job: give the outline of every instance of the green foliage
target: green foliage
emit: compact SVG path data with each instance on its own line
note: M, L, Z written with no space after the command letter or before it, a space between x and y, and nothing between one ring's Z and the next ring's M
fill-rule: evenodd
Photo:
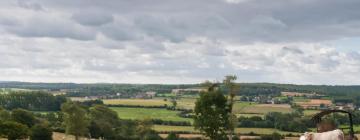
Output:
M64 114L64 123L66 127L66 133L75 135L75 137L77 140L79 136L81 136L85 135L88 131L89 122L86 116L86 112L87 113L85 109L76 103L72 102L65 102L61 107L61 109Z
M150 131L150 132L146 134L143 138L143 140L162 140L162 138L154 131Z
M25 109L33 111L59 111L60 109L61 104L65 102L66 98L63 96L54 96L50 94L45 92L35 91L14 91L7 94L0 94L0 106L2 106L6 109L10 110L14 109L19 108Z
M110 109L105 106L100 105L96 105L96 106L90 108L89 112L90 120L91 121L89 129L90 133L93 138L99 138L99 137L107 139L113 139L116 137L115 134L116 133L114 129L113 128L117 127L118 124L119 126L119 119L117 115L117 113Z
M172 132L173 133L169 133L166 139L167 140L179 140L179 138L177 134Z
M12 111L11 116L11 120L25 125L30 128L34 125L37 121L33 113L23 109L16 109Z
M43 113L45 114L39 113L37 113L36 116L37 117L44 120L47 120L49 124L48 123L49 127L50 127L55 131L62 132L66 131L65 130L64 126L62 124L64 120L64 114L61 112L50 112L46 113Z
M202 92L199 99L196 102L195 109L195 113L194 124L195 128L205 133L206 136L213 140L218 140L226 138L226 134L225 131L226 131L229 124L229 110L227 105L227 101L224 95L218 90L211 90L213 91L206 92Z
M52 131L47 124L38 124L34 125L31 129L30 140L52 140Z
M273 128L285 131L298 132L305 132L310 127L314 127L312 122L311 122L310 118L305 118L300 115L296 113L285 113L275 112L271 112L267 114L266 114L264 118L264 119L260 117L255 116L251 117L240 117L239 120L239 127L256 128Z
M0 108L0 122L9 121L11 117L9 112L1 107Z
M14 140L27 138L29 134L29 130L27 126L19 123L18 122L8 121L6 122L0 122L0 136L4 136L8 138L8 140Z
M274 132L276 133L270 134L272 135L267 135L261 136L261 140L281 140L282 138L282 136L278 133Z

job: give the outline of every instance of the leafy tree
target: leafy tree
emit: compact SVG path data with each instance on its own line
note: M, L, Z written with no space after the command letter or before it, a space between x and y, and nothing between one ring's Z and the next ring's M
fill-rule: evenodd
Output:
M176 109L177 105L177 103L176 98L172 98L171 102L172 104L173 109Z
M115 137L115 133L116 133L113 128L115 128L119 123L119 119L117 113L110 109L105 106L101 105L97 105L95 106L90 108L89 115L91 123L90 124L89 130L92 137L97 138L102 137L100 138L110 139L114 139Z
M169 133L166 139L167 140L178 140L179 138L177 134L172 132L173 133Z
M137 126L136 130L140 137L146 137L144 136L152 131L152 129L153 125L151 120L150 118L146 118L137 122Z
M116 137L117 139L132 140L136 140L140 139L138 135L137 128L137 123L134 121L125 120L121 120L120 123L117 128L115 128L116 133Z
M31 129L30 140L52 140L52 131L47 124L38 124L34 125Z
M209 86L209 88L208 92L201 92L200 97L196 102L195 105L195 110L194 124L195 128L205 133L205 135L211 139L212 140L218 140L225 139L226 137L226 131L229 124L229 112L226 99L222 92L218 90L214 84Z
M61 109L64 114L64 123L66 127L66 133L68 134L72 134L74 135L76 140L80 139L79 138L79 136L81 136L85 135L88 131L89 122L87 118L86 117L86 110L76 103L72 102L65 102L61 107Z
M154 130L150 130L152 131L147 132L143 138L143 140L162 140L162 139Z
M0 122L2 122L10 120L11 117L9 112L1 107L0 108Z
M28 127L26 125L16 122L11 121L7 121L7 122L0 123L0 136L5 136L9 139L7 140L14 140L27 138L29 133Z
M12 120L19 123L23 124L29 127L30 128L34 125L35 125L37 121L33 113L23 109L16 109L12 111L11 116L11 120Z

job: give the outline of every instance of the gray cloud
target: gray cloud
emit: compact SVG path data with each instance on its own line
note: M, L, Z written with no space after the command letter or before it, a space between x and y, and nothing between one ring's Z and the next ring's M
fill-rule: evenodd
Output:
M91 29L73 24L66 20L64 20L60 18L42 18L34 17L24 22L17 26L12 26L7 28L8 31L22 37L40 37L61 38L70 38L80 40L91 40L95 39L96 34L97 33L92 30Z
M38 11L44 10L44 8L38 3L33 3L30 1L22 0L18 0L18 3L17 3L19 7L21 7L27 9Z
M84 12L83 11L76 13L72 15L72 19L79 23L83 25L90 26L99 26L110 23L114 21L114 17L111 14L102 12L100 11L93 11L95 12L88 11Z
M359 79L353 78L360 76L360 58L359 49L345 52L328 45L327 41L334 41L346 38L352 38L360 36L360 13L358 9L360 2L356 0L276 0L194 0L190 1L170 0L132 0L126 1L112 0L102 1L74 0L51 1L39 0L21 1L0 1L0 61L0 75L2 80L55 81L93 82L176 83L189 83L200 82L207 79L218 79L227 74L237 74L240 80L244 82L272 82L326 84L349 84L360 83Z

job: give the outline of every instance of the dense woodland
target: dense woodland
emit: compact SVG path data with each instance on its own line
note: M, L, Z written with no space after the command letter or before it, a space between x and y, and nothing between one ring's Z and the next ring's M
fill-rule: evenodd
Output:
M11 91L10 93L6 94L0 94L0 106L6 109L10 110L20 108L29 110L34 111L59 111L62 103L66 102L66 98L63 96L54 96L48 93L40 91L30 91L26 92L20 91Z

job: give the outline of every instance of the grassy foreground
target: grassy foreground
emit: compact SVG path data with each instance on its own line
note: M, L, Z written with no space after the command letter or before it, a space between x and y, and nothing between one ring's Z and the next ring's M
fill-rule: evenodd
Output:
M288 133L297 134L301 134L296 132L291 132L281 131L276 129L268 128L236 128L235 131L236 133L241 134L247 134L251 132L253 132L257 134L271 134L275 132L282 134L290 134ZM199 131L195 130L193 126L171 126L159 125L155 125L154 128L154 130L159 131L180 131L193 132L197 132Z

